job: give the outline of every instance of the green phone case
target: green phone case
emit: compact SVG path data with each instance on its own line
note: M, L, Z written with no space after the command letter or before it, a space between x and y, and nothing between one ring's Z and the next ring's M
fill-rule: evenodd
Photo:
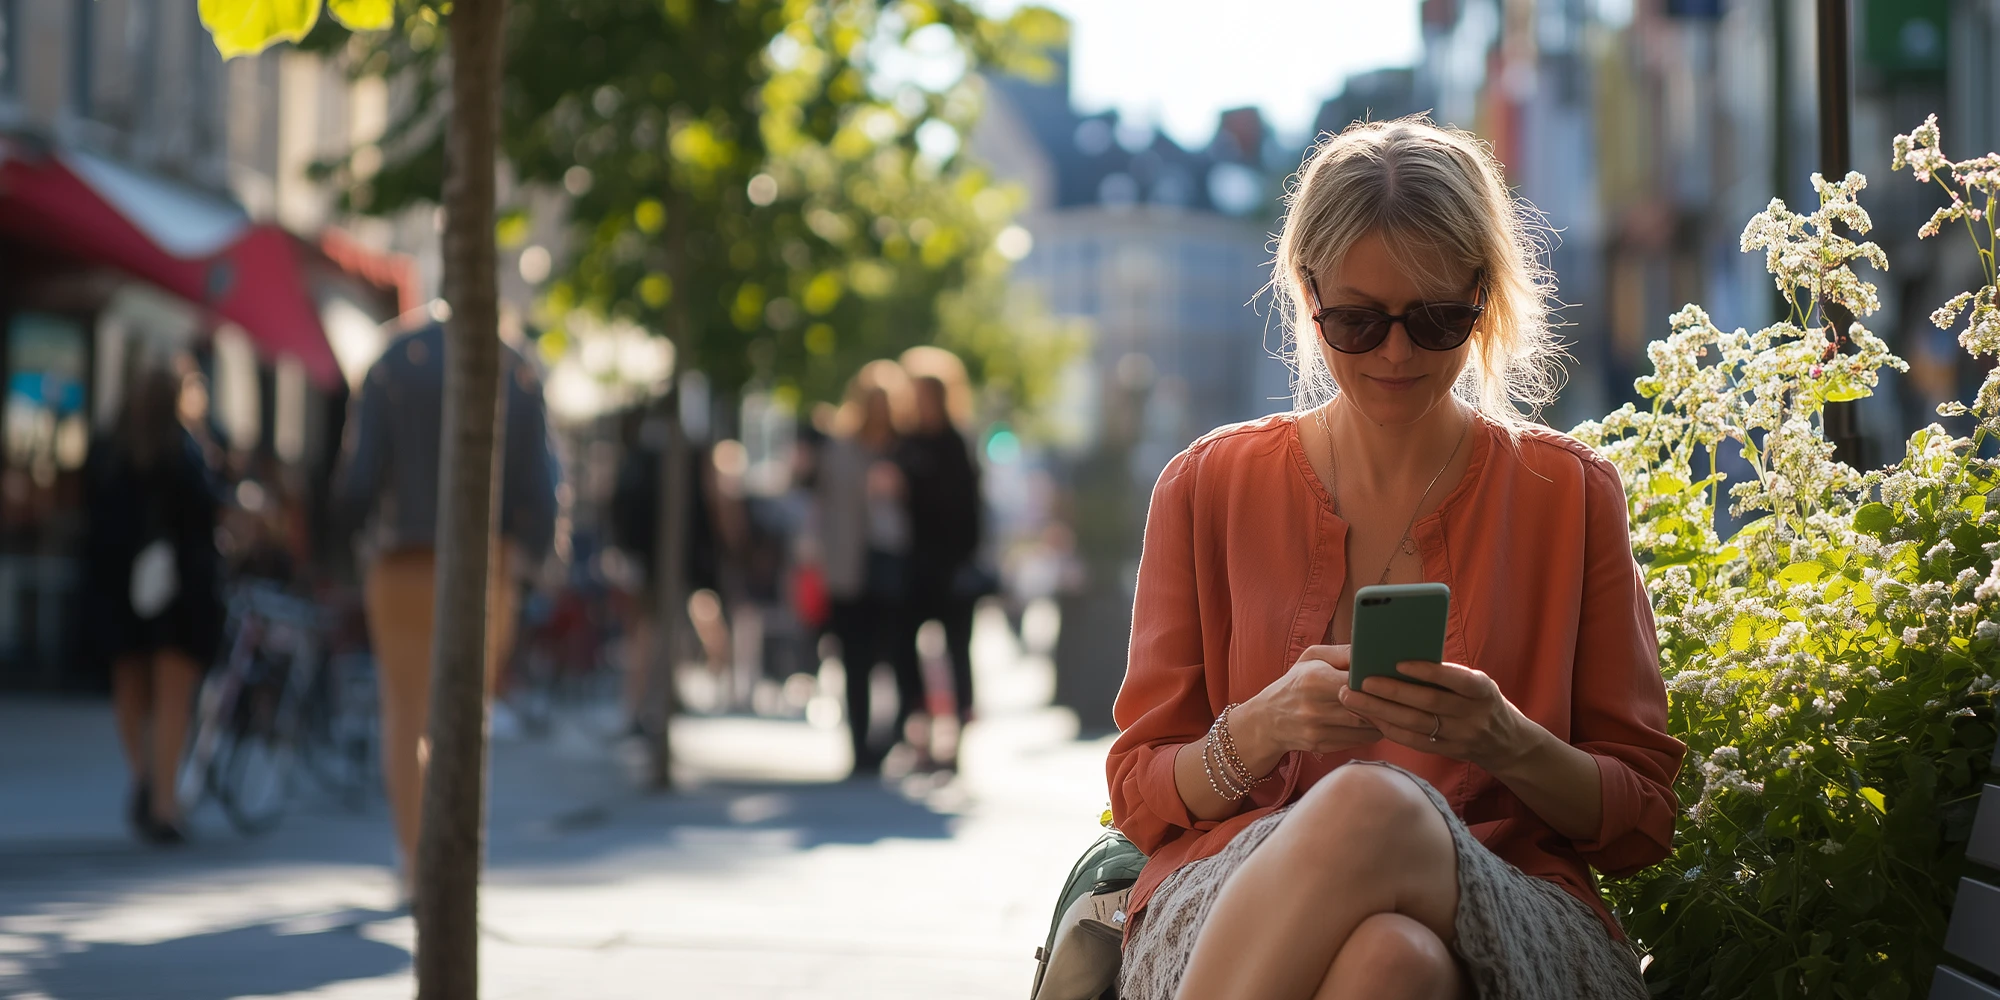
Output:
M1350 682L1356 689L1365 691L1364 679L1377 676L1393 676L1400 680L1433 686L1400 673L1395 664L1409 660L1442 662L1450 596L1448 585L1437 583L1414 584L1369 586L1361 588L1354 597Z

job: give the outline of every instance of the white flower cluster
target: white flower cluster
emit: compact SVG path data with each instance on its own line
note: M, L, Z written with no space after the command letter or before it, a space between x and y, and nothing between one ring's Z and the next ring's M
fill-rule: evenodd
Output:
M1962 223L1979 252L1984 282L1979 288L1956 295L1931 315L1933 323L1947 331L1969 310L1966 327L1959 337L1960 344L1974 356L2000 356L2000 265L1996 265L1995 210L2000 197L2000 154L1991 153L1963 161L1953 161L1941 151L1941 136L1934 114L1911 133L1894 137L1892 170L1909 169L1917 183L1937 183L1951 199L1948 206L1938 209L1919 231L1921 238L1937 235L1949 224ZM1940 411L1947 415L1975 414L1990 433L2000 433L2000 367L1990 368L1971 405L1947 404Z
M1716 806L1719 793L1734 792L1760 796L1764 789L1764 782L1752 779L1747 771L1741 767L1741 753L1737 747L1725 745L1714 748L1706 758L1698 761L1697 768L1703 780L1703 791L1701 797L1689 810L1690 817L1698 822L1706 818Z
M1774 281L1794 305L1788 320L1756 331L1719 329L1702 308L1689 304L1672 317L1670 334L1647 348L1653 371L1634 383L1647 404L1625 406L1573 432L1618 468L1627 487L1634 552L1646 567L1667 684L1703 790L1688 812L1700 823L1730 794L1763 796L1775 776L1815 765L1816 753L1874 741L1886 705L1951 719L1975 699L2000 688L2000 462L1979 458L1980 443L1933 425L1913 433L1901 462L1867 472L1837 462L1820 422L1826 403L1868 395L1883 368L1907 369L1860 321L1878 308L1876 289L1854 272L1859 262L1884 271L1889 264L1878 246L1848 237L1868 233L1872 222L1854 199L1866 180L1853 173L1837 183L1814 178L1820 209L1800 215L1776 200L1743 231L1743 250L1763 250ZM1955 163L1942 156L1934 120L1897 142L1897 164L1975 193L1943 217L1992 220L1993 198L2000 194L2000 155ZM1989 240L1982 244L1987 283L1955 298L1932 317L1944 328L1971 316L1960 342L1971 354L2000 354L2000 293ZM2000 374L1961 412L1976 414L1987 434L2000 435ZM1970 654L1977 668L1939 685L1938 652ZM1732 537L1722 538L1715 527L1725 488L1734 514L1752 519ZM1751 474L1728 484L1717 468L1718 453L1739 450Z

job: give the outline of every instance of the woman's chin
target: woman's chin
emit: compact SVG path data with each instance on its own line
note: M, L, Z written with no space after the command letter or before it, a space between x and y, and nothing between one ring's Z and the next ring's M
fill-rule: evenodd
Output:
M1436 394L1417 387L1407 389L1395 388L1385 390L1370 386L1347 392L1348 401L1364 419L1378 426L1404 426L1416 423L1434 411L1444 401Z

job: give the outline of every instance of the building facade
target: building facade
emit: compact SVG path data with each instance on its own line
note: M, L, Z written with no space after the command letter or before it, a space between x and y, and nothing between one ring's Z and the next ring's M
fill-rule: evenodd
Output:
M1720 325L1756 327L1777 320L1781 306L1758 255L1741 254L1737 242L1744 224L1775 196L1806 210L1815 205L1808 175L1820 169L1814 0L1424 0L1424 50L1415 72L1417 104L1492 141L1518 190L1545 215L1553 234L1549 259L1560 283L1564 329L1574 357L1567 389L1549 420L1563 427L1631 398L1631 381L1646 369L1645 344L1668 333L1668 317L1684 302L1701 302ZM1909 376L1891 375L1859 411L1871 461L1894 460L1909 429L1934 421L1936 403L1961 397L1980 375L1950 334L1930 326L1930 310L1977 279L1964 248L1917 241L1914 232L1938 202L1936 192L1889 173L1890 139L1938 113L1950 152L1960 157L2000 147L2000 101L1993 96L2000 7L1982 0L1853 0L1850 9L1852 166L1873 182L1862 199L1896 270L1875 276L1884 306L1869 325L1913 364Z

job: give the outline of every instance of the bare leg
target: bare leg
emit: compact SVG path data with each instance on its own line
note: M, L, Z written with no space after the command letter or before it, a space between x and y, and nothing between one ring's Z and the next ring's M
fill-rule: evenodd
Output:
M1313 998L1320 1000L1453 1000L1464 995L1465 986L1453 956L1439 937L1421 923L1400 914L1378 914L1364 919L1351 934Z
M112 673L114 710L119 738L134 783L145 781L149 773L147 731L152 715L153 689L150 665L143 658L122 657L113 664Z
M1452 941L1458 896L1455 849L1449 828L1418 785L1388 768L1360 765L1341 768L1315 785L1225 885L1196 943L1178 996L1198 1000L1306 1000L1319 993L1338 957L1367 970L1369 950L1385 945L1379 931L1352 941L1357 953L1345 954L1361 923L1379 914L1403 914L1447 944Z
M151 791L150 802L153 819L163 824L178 824L177 773L186 741L194 698L202 679L202 668L197 662L177 650L163 649L155 655L152 665L153 692L150 773Z

